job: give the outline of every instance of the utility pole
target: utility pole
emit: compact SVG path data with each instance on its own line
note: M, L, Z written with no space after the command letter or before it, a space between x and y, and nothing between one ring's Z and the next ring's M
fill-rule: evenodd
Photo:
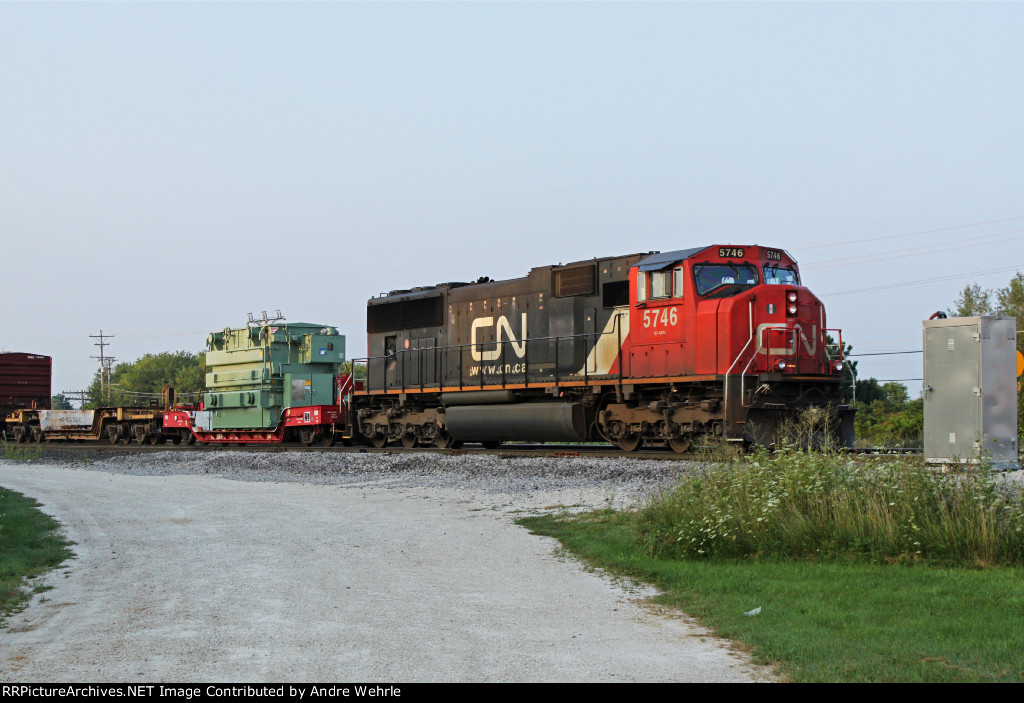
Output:
M80 409L84 409L86 390L79 390L75 391L62 391L62 396L69 397L74 395L78 395L80 400Z
M105 390L110 383L110 373L111 365L117 359L105 355L105 347L110 344L104 340L114 338L114 335L105 335L101 329L99 335L90 335L91 338L97 338L101 341L93 345L100 347L100 352L99 356L92 356L91 358L98 359L100 363L100 392L101 398L105 399L106 395Z

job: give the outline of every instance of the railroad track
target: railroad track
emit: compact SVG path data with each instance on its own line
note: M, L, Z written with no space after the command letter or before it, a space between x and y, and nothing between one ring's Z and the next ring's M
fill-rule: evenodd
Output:
M416 448L409 449L401 446L390 446L380 449L361 446L308 446L298 443L235 446L219 445L191 446L116 445L88 442L54 442L52 443L11 445L26 450L38 449L43 457L68 453L83 454L144 454L166 452L265 452L276 453L299 452L330 453L379 453L440 455L464 455L483 454L507 457L539 457L568 458L572 457L648 459L655 460L688 460L711 459L721 456L713 450L677 453L666 447L652 447L633 452L627 452L605 445L539 444L524 444L508 443L494 450L470 443L460 449ZM849 450L856 455L920 455L922 448L872 447Z

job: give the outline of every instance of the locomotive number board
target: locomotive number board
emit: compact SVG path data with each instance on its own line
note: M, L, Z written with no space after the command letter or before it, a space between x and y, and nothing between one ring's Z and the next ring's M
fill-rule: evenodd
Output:
M721 258L745 258L745 249L740 247L719 247L717 255ZM782 251L766 249L764 251L766 259L770 261L782 261Z

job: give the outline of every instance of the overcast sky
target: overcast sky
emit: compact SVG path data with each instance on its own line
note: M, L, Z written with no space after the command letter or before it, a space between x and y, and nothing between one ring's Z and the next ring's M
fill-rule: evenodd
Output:
M0 348L53 355L55 392L87 386L96 367L93 334L114 334L108 353L127 361L148 352L203 349L207 332L243 324L248 313L280 308L289 319L336 325L347 335L350 356L365 354L365 300L383 291L445 281L523 276L531 267L601 256L720 243L763 244L787 249L800 261L805 283L825 301L829 320L859 352L920 349L921 320L949 305L965 283L1004 286L1024 260L1024 3L845 3L5 3L0 3L0 225L4 319ZM920 379L920 354L862 357L861 377Z

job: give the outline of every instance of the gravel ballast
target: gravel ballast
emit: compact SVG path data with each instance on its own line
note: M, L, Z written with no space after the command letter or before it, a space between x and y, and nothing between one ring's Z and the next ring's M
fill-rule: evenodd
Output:
M184 451L83 457L71 451L36 462L0 462L0 485L35 497L64 524L78 557L46 579L54 588L11 619L0 633L0 673L6 681L697 681L768 681L772 676L680 614L657 612L643 601L651 592L590 572L558 551L556 541L531 535L512 520L530 512L630 505L673 484L690 466L684 462L578 458L510 458L487 454Z

